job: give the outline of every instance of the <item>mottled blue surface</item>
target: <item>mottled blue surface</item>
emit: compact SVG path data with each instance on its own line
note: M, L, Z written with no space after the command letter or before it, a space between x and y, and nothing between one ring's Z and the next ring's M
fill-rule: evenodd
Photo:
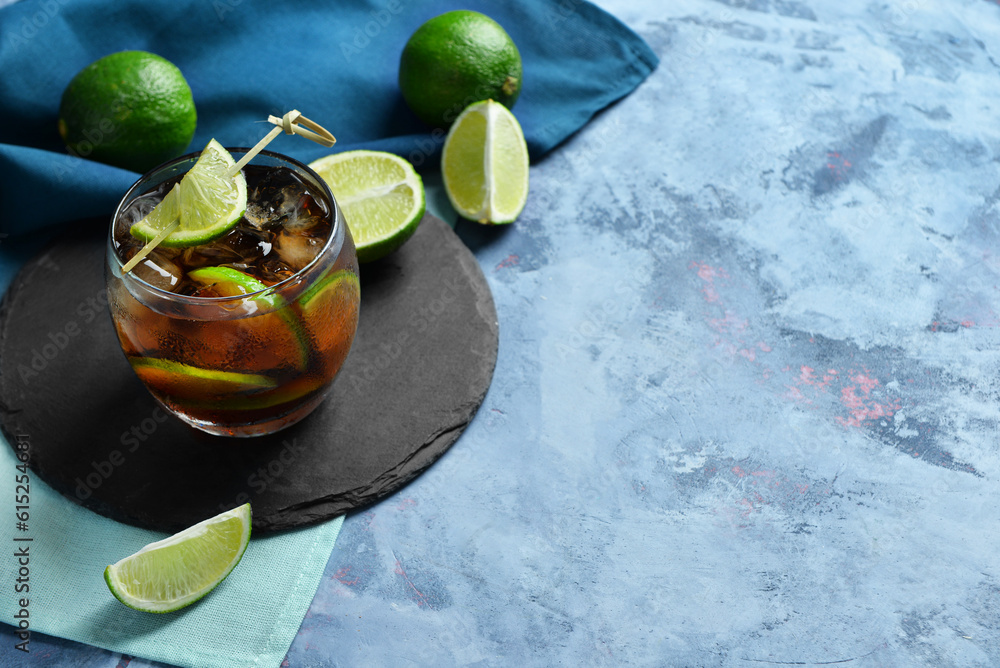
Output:
M447 455L401 493L347 520L311 609L287 658L288 666L529 665L749 666L753 665L1000 666L1000 583L998 523L1000 372L1000 6L989 0L914 0L910 2L755 0L600 0L651 44L663 61L651 79L532 169L532 197L519 222L506 230L457 225L491 282L500 321L500 350L494 383L475 421ZM32 665L110 668L153 664L35 635ZM9 626L3 628L0 664L17 665Z

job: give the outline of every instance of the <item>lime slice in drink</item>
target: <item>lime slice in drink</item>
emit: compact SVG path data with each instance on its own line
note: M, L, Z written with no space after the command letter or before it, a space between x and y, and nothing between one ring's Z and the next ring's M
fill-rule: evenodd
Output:
M362 150L357 150L327 156L309 164L326 182L342 210L355 242L359 262L364 263L381 258L400 247L415 231L424 213L425 197L422 181L409 162L391 153Z
M303 317L312 332L318 353L331 360L331 352L338 365L346 358L354 339L359 316L360 288L358 275L352 271L342 270L332 273L313 285L301 298L299 302Z
M309 315L319 307L324 298L342 294L344 300L358 299L360 288L358 276L353 271L345 270L340 270L325 277L307 290L302 296L299 303L304 314Z
M208 143L194 166L185 174L181 180L147 216L131 226L130 232L134 237L147 241L151 240L175 220L180 219L179 227L168 235L160 244L166 247L189 247L210 241L226 233L237 224L246 209L247 201L247 187L244 175L240 172L233 176L227 174L235 164L233 157L214 139Z
M201 368L157 358L132 358L130 362L139 378L144 382L173 397L181 400L184 407L211 408L217 410L256 410L270 407L295 400L319 388L324 382L311 376L301 377L277 389L277 384L273 379L263 375L221 371Z
M274 387L278 384L272 379L264 375L222 371L196 367L165 359L143 357L129 359L136 374L144 383L156 388L165 393L175 397L242 394L260 392Z
M485 224L500 224L513 222L525 206L528 192L528 153L521 127L512 113L500 103L488 100L471 104L462 112L451 127L445 141L442 158L442 173L445 189L453 206L463 217Z
M267 289L266 284L247 274L229 267L220 266L218 267L205 267L193 270L188 272L188 277L199 285L212 287L212 291L221 297L232 297L260 292ZM271 307L277 308L284 304L279 296L272 294L263 294L254 298Z
M216 411L246 411L267 409L294 401L297 402L307 395L321 388L325 383L325 378L312 375L304 375L283 385L279 388L265 394L247 395L235 395L209 400L195 400L184 404L187 406L210 409Z
M233 297L252 294L266 290L267 286L256 278L232 268L220 266L221 267L204 267L190 271L187 275L191 280L204 286L211 286L213 292L222 297ZM264 307L275 312L287 325L295 337L298 350L298 364L300 369L305 369L308 362L309 349L308 338L304 330L300 319L289 309L285 307L285 300L277 294L266 293L253 298Z
M146 612L165 613L180 609L202 598L228 576L239 562L247 547L251 532L251 509L248 503L199 523L168 538L147 545L137 552L106 568L104 574L105 580L112 594L126 606Z

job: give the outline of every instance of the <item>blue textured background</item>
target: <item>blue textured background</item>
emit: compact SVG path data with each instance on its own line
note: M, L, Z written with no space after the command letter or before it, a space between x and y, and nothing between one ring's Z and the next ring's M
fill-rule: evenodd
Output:
M752 666L762 664L880 666L1000 666L998 496L1000 200L1000 7L991 0L916 0L875 4L865 0L597 0L645 38L663 60L649 80L532 169L532 196L519 222L505 230L457 224L491 282L500 321L500 352L493 386L473 424L444 458L404 490L372 509L348 517L321 587L286 661L287 666L580 665ZM151 663L35 635L32 665L113 668ZM19 665L9 626L1 627L0 665Z

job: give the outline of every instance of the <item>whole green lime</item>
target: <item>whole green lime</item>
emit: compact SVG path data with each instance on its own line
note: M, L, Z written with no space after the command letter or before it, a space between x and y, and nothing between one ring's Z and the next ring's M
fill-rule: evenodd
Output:
M468 105L481 100L492 99L512 109L520 93L522 82L522 61L517 47L501 26L488 16L469 10L456 10L432 18L417 29L405 45L400 59L399 84L404 99L417 116L433 127L448 127Z
M63 94L60 107L58 126L59 133L69 150L76 155L142 173L161 163L184 153L193 137L196 125L196 112L190 87L177 67L158 55L141 51L122 51L105 56L84 68L70 82Z

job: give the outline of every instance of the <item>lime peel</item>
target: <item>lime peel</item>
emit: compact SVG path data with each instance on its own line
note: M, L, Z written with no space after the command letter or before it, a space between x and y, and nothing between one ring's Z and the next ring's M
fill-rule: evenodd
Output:
M90 64L75 75L62 94L57 129L71 154L142 173L185 152L195 133L197 114L191 90L180 69L157 54L141 51L122 51L110 54Z
M529 184L529 159L524 135L516 118L506 107L490 99L469 105L450 128L443 148L441 168L445 189L453 207L463 217L485 224L507 224L517 219L526 204Z
M241 560L250 540L252 512L248 503L203 521L165 539L148 544L137 552L107 567L104 572L105 581L112 594L124 605L137 610L154 613L172 612L188 606L206 595L227 577Z
M409 107L419 118L432 127L447 128L465 107L475 101L492 98L509 108L513 107L520 93L523 70L521 55L510 36L495 20L481 13L469 10L454 10L429 19L415 30L405 45L400 57L398 79L401 94Z

